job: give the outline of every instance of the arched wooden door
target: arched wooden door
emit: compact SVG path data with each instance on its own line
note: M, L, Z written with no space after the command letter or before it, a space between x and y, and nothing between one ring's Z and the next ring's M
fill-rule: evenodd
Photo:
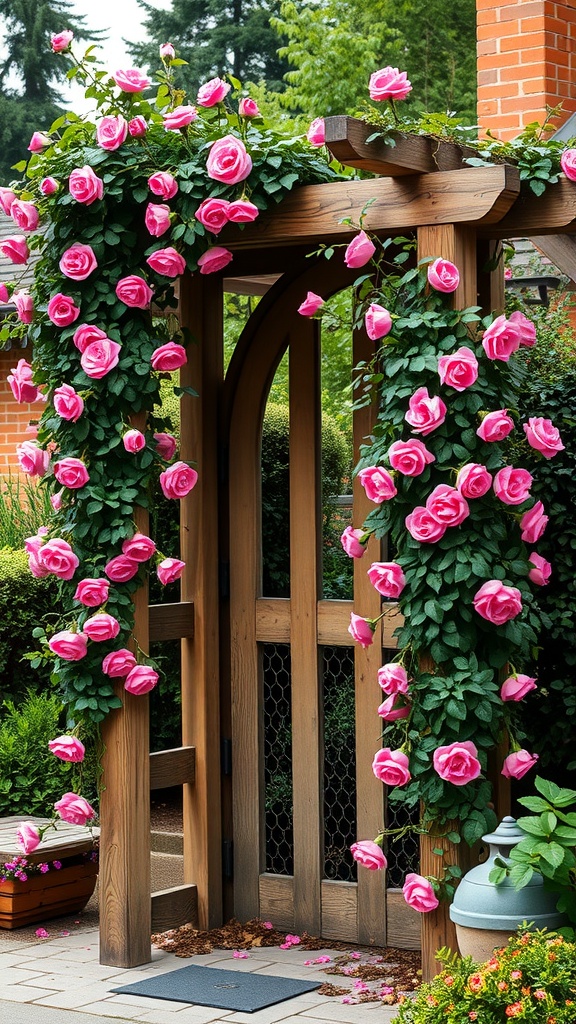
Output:
M382 663L383 636L379 626L372 648L353 647L348 631L352 601L323 600L321 589L321 469L320 340L318 323L300 316L296 310L309 289L326 297L352 283L354 276L339 260L311 263L308 259L273 285L248 323L230 365L225 388L225 418L228 422L230 533L230 653L234 875L234 913L241 921L258 916L284 928L354 942L419 946L418 922L406 912L399 892L386 891L385 873L359 869L356 881L335 881L324 877L322 652L326 646L348 648L354 663L355 709L356 832L359 838L372 838L383 825L384 791L371 772L372 756L381 744L381 726L376 711L378 702L377 671ZM290 597L273 599L262 594L260 455L262 424L267 396L278 362L289 349L290 466ZM267 872L264 796L264 764L263 657L270 644L289 650L287 674L290 693L293 824L292 873ZM367 567L379 557L379 546L372 540L365 556L354 563L356 609L369 617L380 614L380 598L367 580ZM368 407L354 413L354 453L370 429L371 411ZM364 492L354 484L354 525L360 525L368 510ZM371 357L371 344L362 332L354 340L354 362ZM384 623L389 648L394 625L389 619Z

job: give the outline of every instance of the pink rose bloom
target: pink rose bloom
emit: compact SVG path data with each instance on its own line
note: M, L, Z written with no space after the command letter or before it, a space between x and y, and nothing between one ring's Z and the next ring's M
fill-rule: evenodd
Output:
M340 541L344 551L351 557L355 558L359 558L363 556L366 550L365 545L361 542L365 532L361 529L354 529L350 526L347 526L340 537Z
M420 506L416 506L411 514L406 517L405 522L406 528L412 537L416 540L422 543L433 543L440 539L446 531L446 526L433 517L427 508Z
M76 422L82 414L84 409L84 401L72 386L65 383L54 390L53 402L56 413L62 418L69 421Z
M145 225L150 234L155 237L159 237L165 233L170 227L170 209L168 205L162 204L149 203L146 209L145 218Z
M0 286L0 303L5 304L9 303L9 294L6 285L2 283Z
M483 464L469 463L462 467L457 474L456 487L464 497L469 499L482 497L489 491L492 485L492 476Z
M325 122L323 117L316 117L311 123L308 129L306 137L309 144L315 148L322 147L325 143Z
M404 589L406 582L404 574L399 564L394 562L375 562L370 567L367 573L371 583L377 591L383 596L388 598L397 599Z
M458 288L460 280L460 276L458 268L451 262L442 258L438 258L428 265L427 276L429 284L436 290L443 293L452 293Z
M135 695L141 695L146 693L153 689L157 684L159 676L157 672L147 665L136 665L130 671L125 679L124 688L129 692Z
M438 397L430 396L426 387L420 387L409 400L409 408L405 418L415 432L424 436L430 433L444 422L447 410L443 401Z
M102 578L91 578L87 577L80 581L77 586L73 599L88 607L98 607L106 602L108 598L110 585L109 581Z
M77 661L85 657L87 652L87 637L80 633L76 633L68 630L64 630L57 633L49 640L48 645L51 650L59 657L64 660Z
M73 489L80 489L88 482L90 478L84 462L80 459L72 457L67 457L55 463L54 470L54 474L59 483L68 488Z
M481 766L477 756L478 751L473 741L459 741L435 749L433 756L433 766L438 775L444 780L458 786L462 786L477 778L481 771Z
M504 315L500 315L483 334L482 345L488 357L493 360L508 361L513 353L517 351L520 345L520 329L517 323L507 320Z
M96 131L96 139L99 146L108 151L112 151L116 150L123 144L126 139L128 131L128 126L124 117L121 114L116 116L112 115L105 116L99 121Z
M398 694L391 694L384 702L380 704L377 710L378 715L386 722L391 722L409 717L411 707L407 704L397 703Z
M33 371L31 365L24 359L20 359L16 367L11 369L11 373L6 377L15 399L19 403L31 403L36 401L40 398L40 393L37 387L32 382Z
M128 122L128 131L131 136L135 138L139 138L144 136L147 133L148 127L145 117L142 115L137 115Z
M159 171L152 174L148 180L148 188L155 194L165 200L173 198L178 193L178 185L174 177L170 173L163 171Z
M0 206L7 217L10 213L11 206L15 199L17 198L15 193L10 189L0 185Z
M410 873L406 876L403 888L403 895L406 902L412 908L421 913L427 913L436 909L439 905L439 901L434 892L432 885L427 878L415 873Z
M80 281L84 280L97 268L98 264L94 252L90 245L86 245L79 243L75 243L71 247L64 252L59 263L60 270L64 276L76 281Z
M530 495L530 489L533 479L530 473L526 470L506 466L498 471L494 477L493 488L496 495L500 500L509 505L518 505L523 503Z
M378 504L391 499L398 493L392 477L388 471L381 467L372 466L361 470L358 474L358 478L365 491L368 499Z
M389 311L377 303L371 303L365 315L365 326L366 332L369 338L374 341L386 336L390 332L392 325L392 320Z
M529 578L535 585L544 586L548 584L552 570L551 564L541 556L534 552L529 557L529 561L532 566L528 574Z
M520 311L515 311L510 315L509 320L519 332L520 336L520 346L533 347L537 340L536 333L536 325Z
M165 558L157 565L157 574L158 578L163 585L167 585L173 583L181 577L186 564L185 562L175 558Z
M194 487L198 479L198 475L196 471L180 460L168 467L164 472L159 475L160 483L164 496L169 499L180 499L187 495Z
M221 247L212 247L200 256L197 262L201 274L207 274L219 271L227 266L233 258L233 254L225 248Z
M16 833L16 838L18 843L26 854L33 852L39 845L41 841L40 833L37 826L30 822L22 822L18 827Z
M230 205L228 200L213 197L203 201L195 212L195 218L214 234L218 234L229 221L229 217L228 213Z
M69 49L73 36L73 32L70 30L64 30L51 36L51 47L54 52L63 52Z
M74 793L70 792L64 794L61 799L54 804L55 809L62 820L77 825L84 825L96 816L94 808L82 797Z
M375 776L380 781L389 786L405 785L410 781L411 775L408 769L409 763L408 757L400 750L393 751L389 748L383 748L375 754L372 765L372 769Z
M408 677L405 668L401 665L395 662L391 662L381 667L378 671L378 682L383 692L390 696L400 693L408 694Z
M186 266L185 258L173 247L167 247L163 249L157 250L148 257L146 262L153 270L162 275L171 278L176 277L184 273Z
M560 158L561 168L567 178L572 181L576 181L576 149L570 148L563 151Z
M308 291L305 299L298 308L298 314L305 316L313 316L324 304L324 300L314 292Z
M21 289L13 293L12 300L17 310L17 315L21 323L29 324L32 322L34 314L34 302L32 297L26 289Z
M102 613L96 613L86 620L83 627L83 631L93 642L102 642L107 641L116 637L120 630L120 625L116 618L104 612Z
M128 69L124 70L119 70L111 75L115 83L123 92L130 93L137 93L142 91L148 87L151 83L149 78L139 69Z
M196 102L201 106L208 108L222 102L230 90L231 86L220 78L215 77L200 87L198 91Z
M523 748L508 755L504 760L501 774L508 778L520 779L534 766L539 758L539 754L532 754Z
M197 112L194 106L190 105L180 105L170 112L164 115L163 124L164 128L168 131L174 131L182 129L197 119Z
M62 761L76 763L83 762L85 755L85 749L84 745L77 737L70 735L63 735L49 741L48 747L51 752Z
M121 350L121 345L106 338L105 339L88 344L84 350L81 357L81 366L86 375L94 379L100 379L107 375L112 369L116 367L119 361L119 354Z
M123 555L140 563L149 560L156 551L156 544L151 538L141 533L136 533L130 538L125 540L122 545L122 551Z
M243 142L235 136L230 134L212 143L206 166L208 176L213 179L229 185L237 184L248 177L252 169L252 160L247 152Z
M103 198L104 190L103 180L99 177L89 165L72 170L69 179L69 190L74 199L78 202L88 206L94 202Z
M369 87L369 94L371 99L376 101L397 100L402 100L406 98L412 89L411 84L407 78L407 72L400 72L398 68L388 66L375 72L370 76Z
M125 450L129 453L134 454L142 450L146 444L146 439L144 434L140 431L136 429L130 429L124 433L122 440Z
M41 152L51 144L51 138L45 133L36 131L33 134L27 147L30 152L35 153Z
M48 316L55 325L61 327L69 326L79 317L80 309L74 303L72 298L61 293L57 293L50 300L47 307Z
M409 439L411 440L394 442L390 447L387 454L392 468L406 476L418 476L423 472L427 465L435 461L435 457L428 451L423 442L417 439Z
M16 198L13 202L10 209L10 215L18 227L24 231L33 231L37 228L39 221L39 214L35 205L31 202L21 200Z
M432 517L439 523L446 527L459 526L469 514L469 506L459 490L444 484L440 484L430 494L426 502L426 508Z
M71 580L79 564L79 560L68 543L60 538L53 538L45 543L40 549L38 555L40 563L47 572L67 581Z
M55 178L51 176L47 176L41 181L40 186L40 190L43 195L49 195L54 194L58 190L59 186L59 182Z
M487 442L497 442L502 440L509 435L514 428L514 421L508 414L507 409L500 410L488 413L483 419L475 433L482 439Z
M62 506L62 500L64 492L64 488L58 492L50 496L50 502L52 507L55 511L59 511Z
M517 702L521 700L530 692L536 688L536 679L525 675L516 673L505 680L501 687L500 694L502 701L512 701Z
M183 346L173 342L168 342L154 351L151 357L151 364L154 370L164 372L171 372L181 367L187 363L187 358L186 351Z
M123 678L137 665L136 660L132 652L126 649L120 649L120 650L112 652L105 657L102 663L102 672L112 678Z
M546 459L550 459L560 451L565 449L560 436L559 430L553 424L551 420L541 417L531 417L523 427L527 439L530 446L542 453Z
M438 370L440 378L442 384L453 387L457 392L462 392L476 382L478 375L478 362L473 352L468 347L462 347L455 352L449 355L438 357Z
M76 330L73 336L74 344L82 354L88 346L94 342L104 340L109 340L104 331L93 325L81 324Z
M373 641L374 627L365 619L352 612L351 619L348 631L355 641L361 644L362 647L365 648L372 645Z
M142 277L135 275L130 275L119 280L115 289L118 299L131 308L135 308L148 309L153 296L153 290Z
M487 620L496 625L501 625L517 616L522 610L522 602L520 592L517 588L505 585L499 580L489 580L475 594L473 604L477 613Z
M358 841L351 845L350 850L355 861L362 866L370 870L379 870L387 868L387 861L380 846L371 840Z
M345 251L344 258L347 268L354 269L362 267L370 261L376 250L376 248L366 233L362 230L352 239Z
M540 539L544 532L549 519L543 512L543 504L539 500L532 508L525 512L520 521L521 532L521 540L529 544L535 544Z
M172 435L165 433L155 433L153 437L155 444L156 451L160 457L166 461L170 461L174 457L177 447L176 439Z
M50 462L50 456L49 452L42 449L33 441L23 441L17 448L17 459L21 469L25 473L31 476L44 476L49 468Z
M230 202L228 210L228 217L231 223L246 223L253 222L259 215L259 210L256 205L246 200L241 199Z
M247 118L256 118L261 117L261 113L255 100L248 97L245 97L241 99L240 98L238 110L239 116Z
M22 265L26 263L29 257L29 249L24 235L16 235L4 239L0 244L0 252L14 264L18 265Z
M174 46L170 43L165 43L160 45L159 50L159 55L162 60L173 60L175 57L175 50Z
M112 582L126 582L133 578L139 570L139 562L133 558L123 555L119 555L110 560L104 568L104 572Z

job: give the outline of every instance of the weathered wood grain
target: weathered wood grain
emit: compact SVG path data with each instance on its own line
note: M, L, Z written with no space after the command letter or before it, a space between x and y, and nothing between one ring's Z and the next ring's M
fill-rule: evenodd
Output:
M359 119L347 116L328 116L325 120L326 144L335 159L345 165L382 175L398 176L417 173L455 170L464 168L463 157L477 155L474 150L427 136L394 133L393 144L381 138L368 143L367 139L378 132L378 128Z
M196 755L195 748L190 746L175 748L161 751L150 754L150 791L188 784L193 785L195 780L195 771Z
M153 893L151 897L151 927L152 933L158 933L190 923L193 927L198 928L198 897L197 886L193 884L184 884L175 887Z
M192 601L182 602L149 606L149 637L150 643L186 638L192 639L194 635L194 605Z

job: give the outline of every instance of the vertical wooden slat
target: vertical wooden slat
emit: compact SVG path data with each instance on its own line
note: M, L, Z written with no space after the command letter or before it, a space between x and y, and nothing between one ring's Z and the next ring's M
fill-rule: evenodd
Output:
M182 743L196 748L196 775L194 784L183 786L184 852L184 881L197 883L199 927L208 928L221 924L222 904L219 684L218 627L219 611L217 536L218 508L217 453L218 402L223 373L222 282L218 275L187 279L182 289L181 308L182 323L190 329L196 341L188 346L188 361L181 371L181 386L192 386L200 393L198 398L183 394L181 404L181 459L195 461L199 476L197 486L181 503L181 556L187 565L182 582L182 600L194 600L195 622L194 638L182 640Z

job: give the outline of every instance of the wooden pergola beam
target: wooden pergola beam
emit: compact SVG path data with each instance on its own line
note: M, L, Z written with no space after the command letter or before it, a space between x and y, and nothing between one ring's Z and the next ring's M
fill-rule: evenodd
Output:
M480 237L495 239L503 239L567 233L574 233L576 229L576 185L566 178L561 178L556 184L548 186L543 196L537 197L530 191L523 191L516 201L497 223L492 224L488 227L486 222L478 226L478 233Z
M462 162L466 156L476 156L476 151L445 141L426 136L394 134L393 141L387 141L383 138L377 138L368 143L368 139L379 131L378 127L349 116L332 116L325 119L326 144L334 158L345 165L382 175L399 176L461 169L467 166Z

